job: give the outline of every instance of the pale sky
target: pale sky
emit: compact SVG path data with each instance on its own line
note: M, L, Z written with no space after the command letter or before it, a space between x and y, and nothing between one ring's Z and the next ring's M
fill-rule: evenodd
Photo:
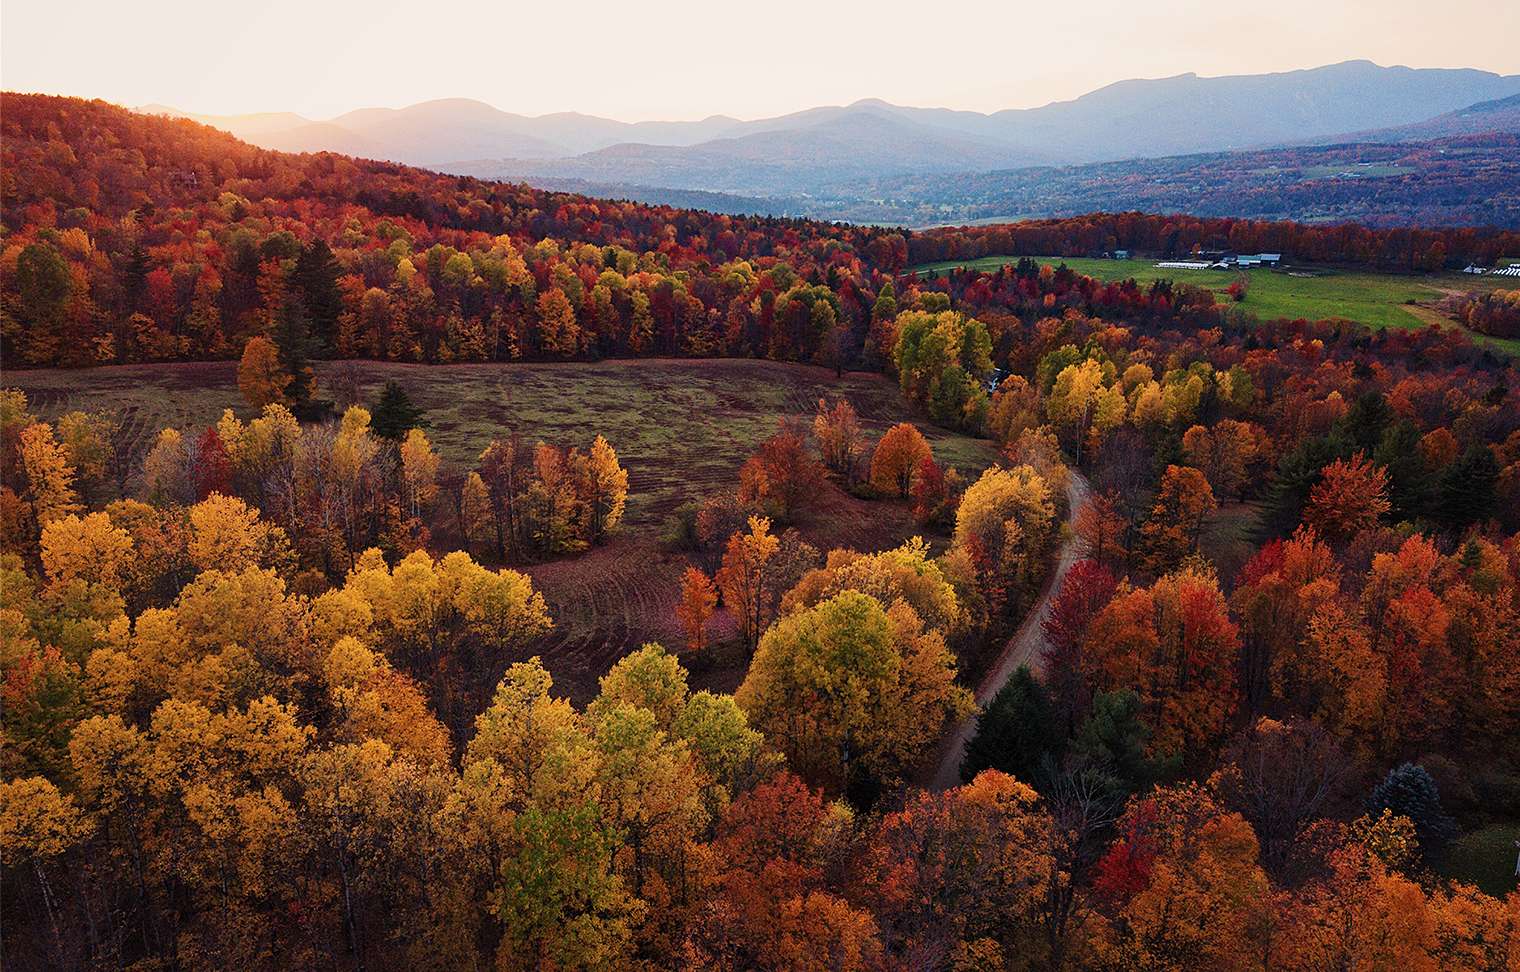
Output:
M875 96L898 104L992 110L1062 101L1124 78L1255 73L1309 67L1355 58L1420 67L1474 67L1506 74L1520 74L1520 0L1209 0L1088 0L1078 3L977 0L957 3L772 0L731 6L706 0L562 0L533 3L412 0L136 0L0 0L0 81L5 89L96 97L131 106L156 102L203 114L288 110L323 119L357 107L400 106L441 97L472 97L529 116L567 109L626 120L699 118L716 112L748 119Z

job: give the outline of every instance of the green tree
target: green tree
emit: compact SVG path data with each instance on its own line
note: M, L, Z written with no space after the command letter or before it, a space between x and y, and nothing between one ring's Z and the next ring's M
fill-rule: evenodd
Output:
M1022 665L977 718L977 733L967 744L960 769L961 780L969 782L985 769L993 769L1009 774L1024 782L1033 784L1041 776L1042 766L1047 756L1058 759L1065 743L1050 695L1042 683L1036 679L1027 665Z
M424 411L413 403L399 383L393 380L387 382L371 414L371 428L376 435L397 442L403 439L410 429L427 427L427 422L423 419Z

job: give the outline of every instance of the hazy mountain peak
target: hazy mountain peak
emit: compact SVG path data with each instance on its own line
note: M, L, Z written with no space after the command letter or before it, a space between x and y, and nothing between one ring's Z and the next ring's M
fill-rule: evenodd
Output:
M983 171L1038 164L1071 164L1233 150L1338 137L1343 133L1418 124L1475 105L1520 94L1520 79L1477 70L1388 67L1357 59L1318 67L1265 74L1203 77L1191 71L1164 78L1119 80L1069 101L990 114L941 108L904 107L876 97L743 122L720 113L699 121L618 121L570 111L531 117L507 112L472 97L440 98L401 108L362 108L320 123L287 113L199 119L267 147L299 151L326 149L426 166L460 168L457 160L482 160L467 167L474 173L611 181L740 194L810 192L840 179L913 172ZM1457 133L1484 123L1470 121L1441 123Z

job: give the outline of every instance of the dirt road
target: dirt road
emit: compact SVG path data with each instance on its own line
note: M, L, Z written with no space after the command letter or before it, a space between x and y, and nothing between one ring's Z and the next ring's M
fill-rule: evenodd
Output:
M1016 631L1005 644L1001 654L990 668L975 692L975 700L979 708L985 707L1021 665L1027 664L1038 671L1043 640L1042 625L1054 600L1059 594L1067 572L1083 555L1083 545L1072 531L1062 544L1039 598ZM941 744L936 761L925 770L919 781L921 785L940 792L960 784L959 769L965 747L976 731L976 713L954 725ZM1067 487L1068 524L1073 522L1077 512L1088 497L1090 490L1087 480L1073 469Z

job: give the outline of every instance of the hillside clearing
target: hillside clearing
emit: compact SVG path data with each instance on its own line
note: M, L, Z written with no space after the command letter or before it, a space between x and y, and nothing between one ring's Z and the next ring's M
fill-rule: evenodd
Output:
M1155 260L1033 257L1037 262L1066 266L1081 274L1110 282L1132 278L1144 285L1162 278L1212 289L1222 303L1230 302L1224 290L1244 273L1250 282L1246 300L1238 306L1262 320L1343 318L1379 328L1419 328L1434 322L1453 327L1455 323L1440 313L1435 305L1449 294L1498 289L1514 284L1510 278L1458 274L1404 275L1359 271L1312 270L1313 277L1262 268L1247 270L1198 270L1155 267ZM989 272L1018 261L1021 257L991 256L969 261L948 261L915 266L914 272L944 272L958 267ZM1520 355L1520 341L1496 339L1474 334L1473 339Z
M944 430L916 418L895 383L875 373L848 373L838 380L828 368L753 360L638 359L591 363L434 365L361 362L362 400L373 402L384 382L395 379L426 412L427 432L444 461L456 470L469 468L492 438L516 430L528 439L585 447L599 433L611 441L630 477L630 493L623 527L608 544L580 556L524 566L549 603L557 628L528 647L526 654L541 654L560 687L580 703L594 696L598 679L618 657L650 640L679 648L681 637L673 613L686 556L662 550L658 537L678 505L737 486L739 466L783 418L812 418L819 396L848 397L872 441L896 421L912 420L930 441L936 458L974 477L997 458L993 443ZM34 410L47 420L72 410L117 410L138 461L161 427L198 430L214 422L226 407L247 418L252 413L237 391L235 362L214 362L6 372L0 384L25 390ZM793 525L822 553L839 546L871 550L894 546L918 532L904 502L860 500L831 482ZM691 659L696 684L733 689L748 663L741 653L717 644L706 659ZM318 363L319 395L338 364ZM721 615L714 622L717 636L728 620Z

